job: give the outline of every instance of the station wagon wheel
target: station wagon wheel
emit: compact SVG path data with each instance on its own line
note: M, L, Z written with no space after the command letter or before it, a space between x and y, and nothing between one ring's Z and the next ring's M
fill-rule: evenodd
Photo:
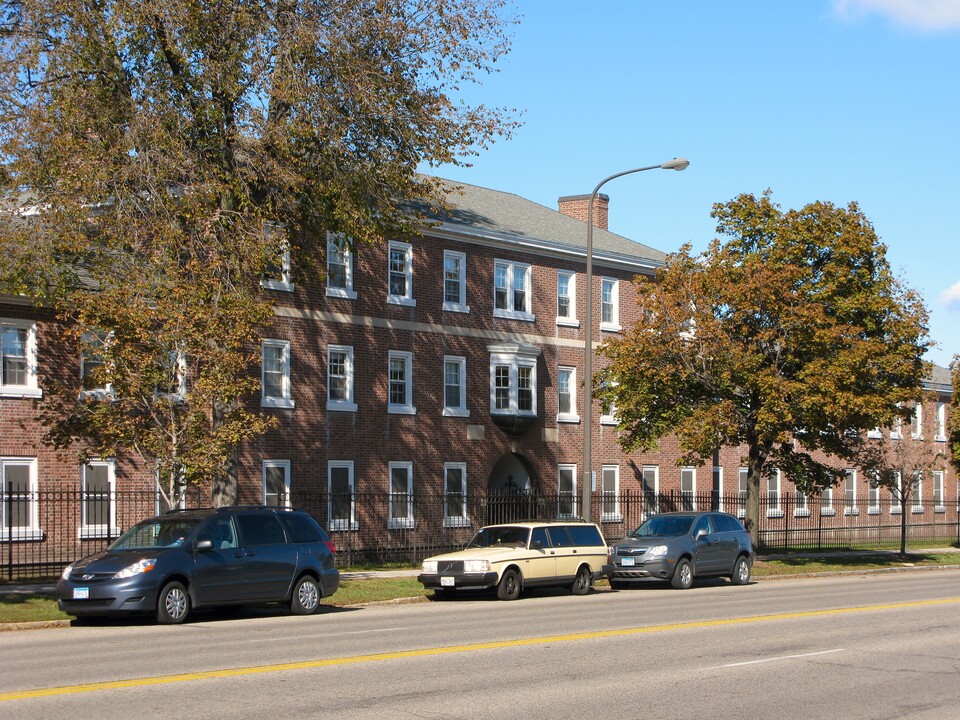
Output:
M592 578L590 570L588 566L584 565L579 568L571 589L572 593L575 595L586 595L590 590L592 582Z
M738 558L735 564L733 572L731 576L731 583L734 585L745 585L749 583L751 571L750 565L745 556L741 555Z
M671 583L674 589L689 589L693 583L693 573L691 563L686 559L682 559L678 561Z
M502 600L514 600L519 597L521 590L521 579L519 573L513 569L507 569L504 573L498 585L497 592L498 598Z
M157 619L160 624L178 624L184 622L190 611L190 599L185 586L176 580L163 586L158 598Z
M309 615L315 613L319 607L320 603L320 592L319 587L315 579L309 575L300 578L294 587L291 598L290 605L291 612L296 615Z

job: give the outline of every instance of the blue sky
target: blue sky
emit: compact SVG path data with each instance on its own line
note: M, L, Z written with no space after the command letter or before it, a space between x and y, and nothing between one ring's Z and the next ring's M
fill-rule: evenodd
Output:
M925 357L944 366L960 351L960 269L956 212L960 206L960 0L690 0L683 2L632 0L516 0L522 22L514 29L513 48L496 74L468 93L469 101L518 109L524 126L472 159L470 168L444 166L432 172L451 179L514 193L554 209L559 196L588 193L607 175L681 156L692 161L686 172L648 171L611 181L601 190L610 196L610 230L671 253L687 241L699 253L716 234L710 207L744 193L773 192L773 200L787 210L819 199L842 205L857 201L888 248L889 263L906 284L922 294L930 314L930 337L939 344Z

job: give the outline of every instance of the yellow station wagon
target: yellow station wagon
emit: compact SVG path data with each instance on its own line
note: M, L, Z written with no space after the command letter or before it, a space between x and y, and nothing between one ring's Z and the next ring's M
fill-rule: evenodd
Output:
M440 597L453 595L457 590L479 590L496 588L498 597L503 600L514 600L527 588L569 586L574 594L582 595L588 593L596 579L610 575L612 568L608 563L608 549L599 526L584 522L545 522L531 521L482 527L464 550L431 557L424 560L418 580Z

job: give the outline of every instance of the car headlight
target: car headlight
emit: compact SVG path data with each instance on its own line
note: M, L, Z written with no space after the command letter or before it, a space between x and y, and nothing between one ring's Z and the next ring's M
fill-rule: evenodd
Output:
M438 562L434 560L425 560L422 564L422 572L428 574L436 574L438 570Z
M75 563L72 563L66 566L61 575L61 579L67 580L70 574L74 567Z
M651 557L662 557L667 555L669 550L667 545L659 545L658 546L654 546L648 549L647 554Z
M490 571L491 565L488 560L466 560L464 563L464 572L469 573L484 573Z
M152 558L144 558L114 574L114 579L120 579L132 577L150 571L155 567L156 559Z

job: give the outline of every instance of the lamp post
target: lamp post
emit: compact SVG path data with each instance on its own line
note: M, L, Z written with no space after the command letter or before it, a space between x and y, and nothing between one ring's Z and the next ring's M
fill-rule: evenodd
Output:
M682 158L675 158L661 164L627 170L608 176L597 184L590 196L588 207L586 246L586 305L584 355L584 416L583 462L582 507L582 515L589 522L592 518L591 502L592 498L592 365L593 321L592 295L593 273L593 219L594 201L601 187L610 181L625 175L656 169L681 171L689 167L689 160Z

